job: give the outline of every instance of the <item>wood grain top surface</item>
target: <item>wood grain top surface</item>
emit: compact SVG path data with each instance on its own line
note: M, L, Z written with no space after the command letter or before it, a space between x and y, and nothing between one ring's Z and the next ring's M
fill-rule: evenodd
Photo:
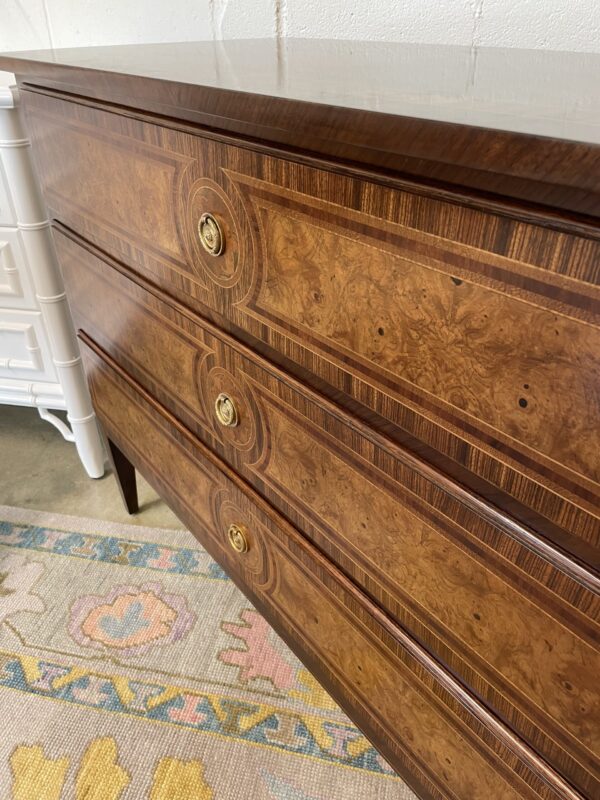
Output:
M290 39L280 42L274 39L123 45L34 51L7 55L18 72L28 62L119 74L182 84L387 114L548 136L554 138L600 144L600 54L488 48L353 41Z
M326 157L402 174L409 179L515 199L599 218L600 206L600 54L372 42L288 39L126 45L10 53L0 57L0 69L14 71L23 84L66 92L237 135L266 141Z

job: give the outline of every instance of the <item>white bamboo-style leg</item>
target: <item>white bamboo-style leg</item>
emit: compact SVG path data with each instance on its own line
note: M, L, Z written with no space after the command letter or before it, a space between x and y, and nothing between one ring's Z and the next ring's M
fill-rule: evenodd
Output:
M30 143L26 137L19 116L14 112L2 131L3 163L9 186L19 188L13 196L19 234L33 280L37 300L48 336L52 360L62 387L72 437L83 465L91 478L100 478L104 473L105 456L82 365L79 348L51 235L50 225L39 190L32 163ZM41 417L48 419L48 411L40 411ZM56 426L56 421L49 419Z

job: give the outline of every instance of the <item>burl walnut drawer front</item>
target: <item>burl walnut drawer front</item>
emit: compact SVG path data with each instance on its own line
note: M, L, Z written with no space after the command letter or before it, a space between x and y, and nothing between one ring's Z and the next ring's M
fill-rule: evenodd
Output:
M110 359L142 385L295 524L405 628L577 786L593 795L600 785L600 710L596 691L600 666L597 649L599 600L595 579L525 532L520 539L510 521L478 511L465 494L382 437L376 435L341 411L194 315L148 291L60 231L54 234L77 326Z
M533 223L463 205L288 160L37 93L22 92L46 198L53 216L191 307L213 318L250 344L261 342L265 352L387 433L589 564L596 560L600 536L598 507L600 467L598 281L600 242L597 238L559 231L553 218Z
M163 408L129 380L110 369L89 349L85 359L95 406L107 432L162 495L166 497L202 542L352 715L360 719L366 732L398 770L407 776L422 798L485 800L535 800L574 800L580 796L471 698L409 638L374 607L304 539L249 490ZM227 542L230 536L234 542L239 553Z

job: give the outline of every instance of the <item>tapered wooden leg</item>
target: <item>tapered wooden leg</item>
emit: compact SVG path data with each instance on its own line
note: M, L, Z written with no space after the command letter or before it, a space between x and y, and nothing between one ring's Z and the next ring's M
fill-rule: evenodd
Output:
M107 439L109 454L109 459L113 468L118 487L125 506L129 514L137 513L139 509L135 468L133 465L112 440Z

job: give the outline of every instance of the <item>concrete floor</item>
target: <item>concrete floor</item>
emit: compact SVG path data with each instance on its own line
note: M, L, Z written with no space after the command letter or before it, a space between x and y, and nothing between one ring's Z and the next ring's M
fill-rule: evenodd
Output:
M153 527L184 528L182 524L138 473L138 488L140 503L140 513L131 516L125 511L114 477L108 471L102 479L95 480L88 477L78 458L74 444L66 442L53 426L41 420L35 408L0 405L0 504L108 520L121 523L138 524Z

